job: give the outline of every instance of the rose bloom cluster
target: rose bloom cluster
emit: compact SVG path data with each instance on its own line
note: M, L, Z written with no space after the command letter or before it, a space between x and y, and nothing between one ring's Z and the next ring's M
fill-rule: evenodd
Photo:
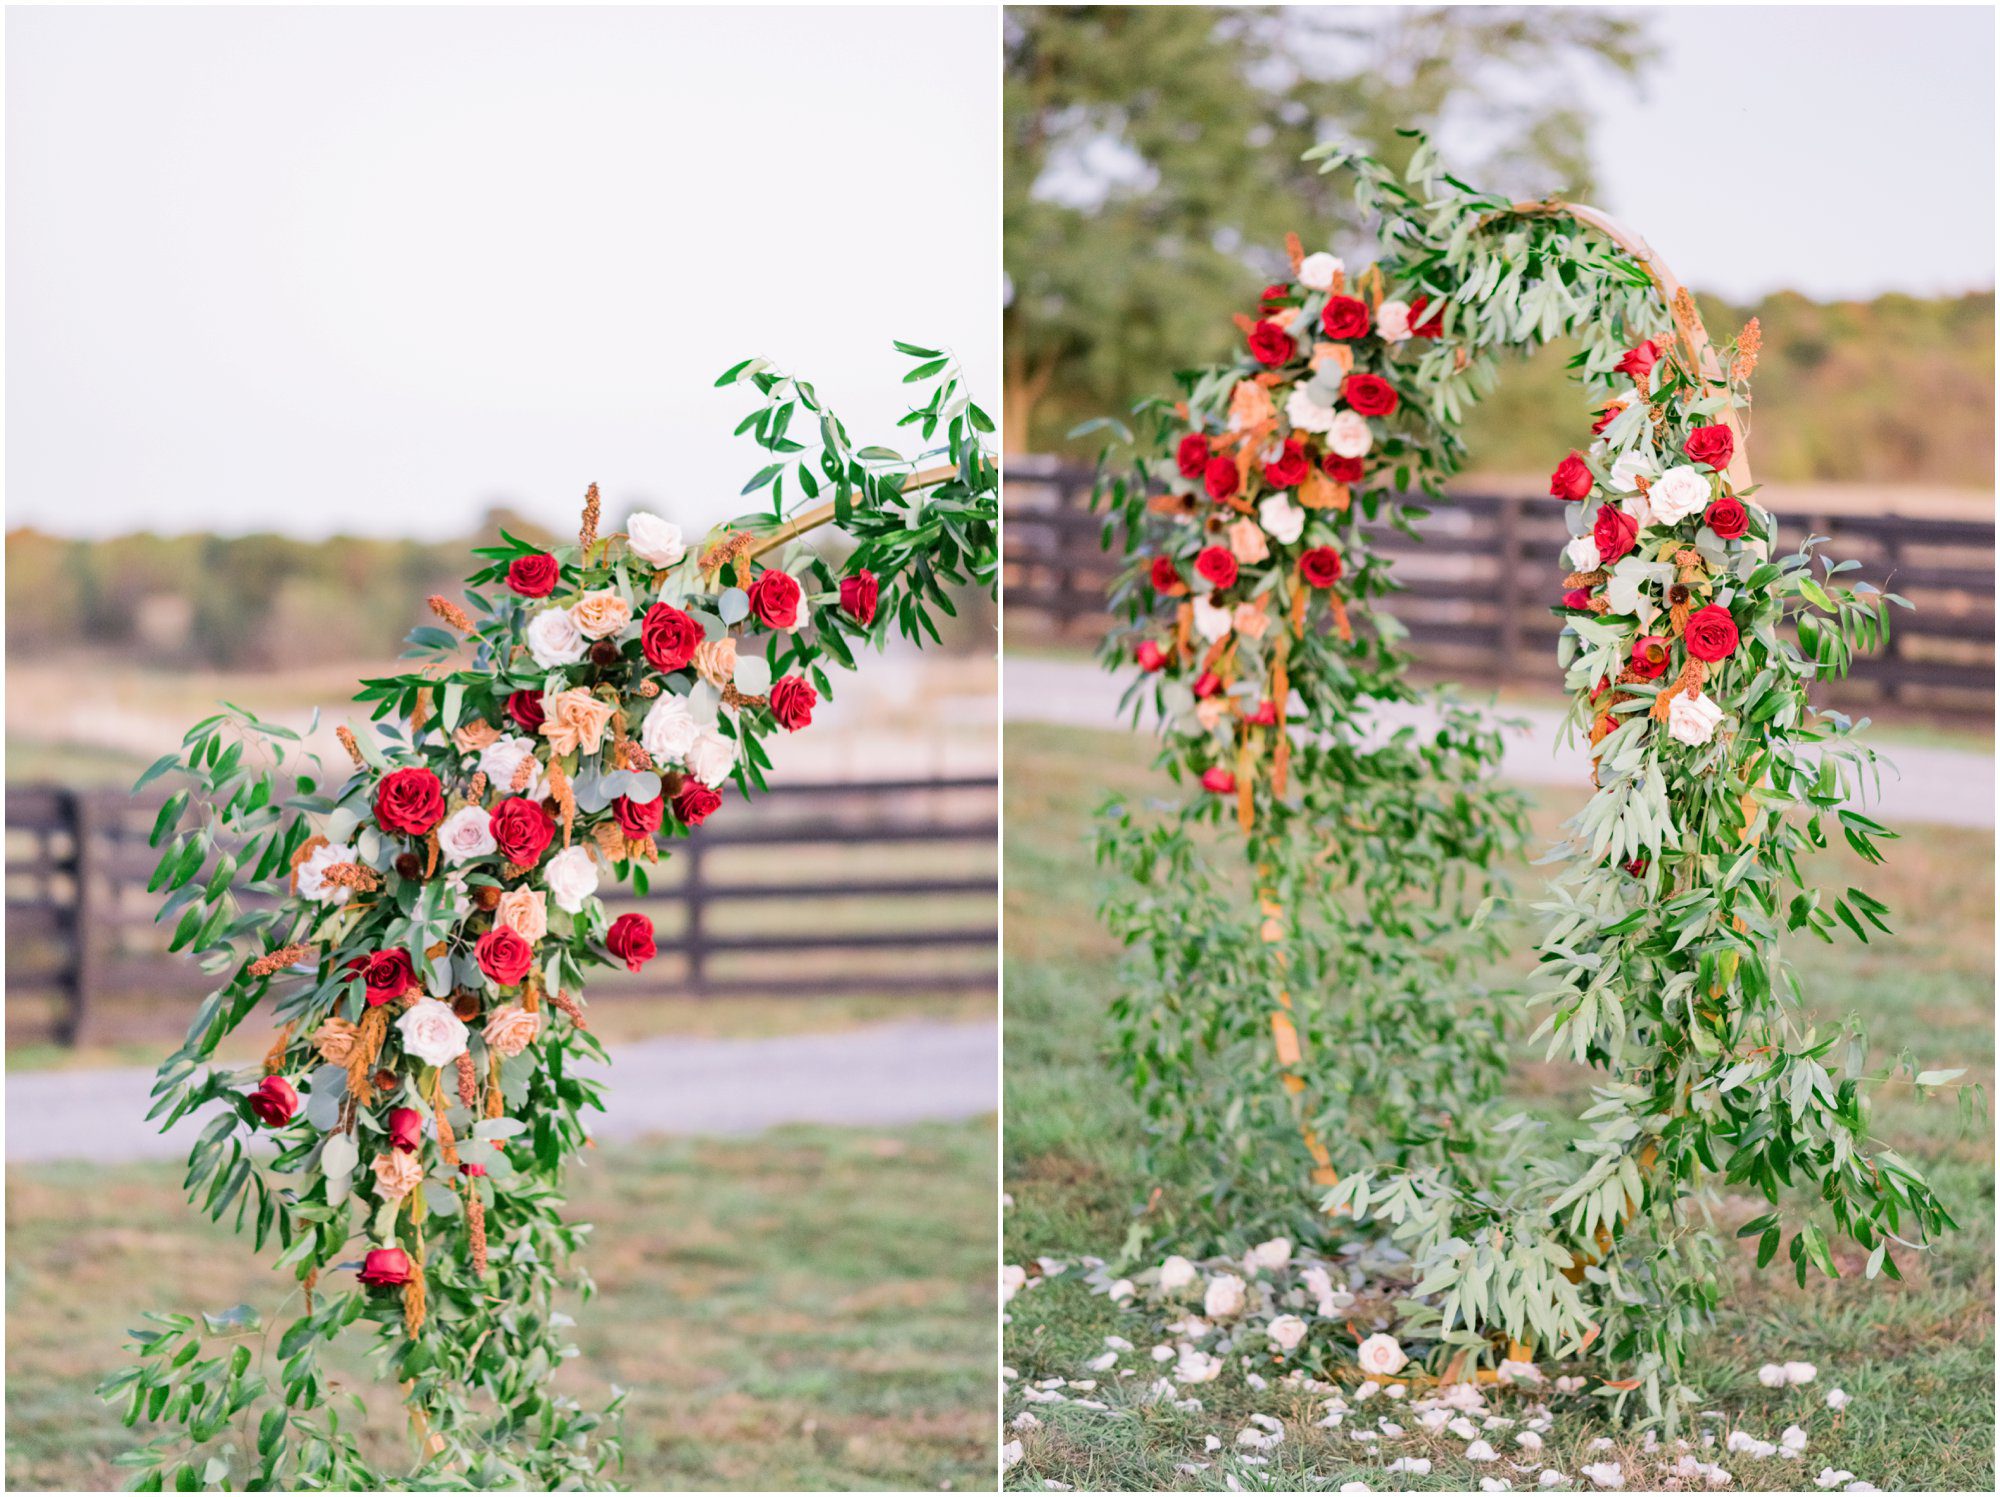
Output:
M1216 761L1201 774L1204 788L1218 794L1235 793L1234 743L1248 729L1277 725L1286 704L1273 701L1247 668L1262 661L1260 643L1272 630L1300 628L1320 599L1335 609L1344 560L1335 535L1335 516L1350 507L1352 489L1371 480L1371 457L1402 402L1396 381L1399 348L1441 335L1443 307L1422 297L1406 302L1350 288L1343 262L1329 253L1299 256L1292 282L1266 287L1256 315L1240 317L1246 345L1225 411L1178 438L1164 499L1178 521L1171 540L1150 560L1150 584L1165 606L1166 626L1138 642L1134 658L1146 673L1172 673L1195 697L1195 723Z
M1550 495L1578 507L1578 533L1563 551L1570 576L1558 611L1569 615L1630 617L1634 625L1627 666L1616 679L1599 680L1595 695L1605 709L1622 687L1653 682L1670 694L1665 720L1671 739L1694 748L1711 743L1726 714L1703 683L1712 683L1740 647L1740 627L1727 601L1717 597L1716 562L1742 547L1766 547L1772 532L1768 515L1731 492L1727 471L1735 455L1735 433L1721 422L1698 422L1661 441L1653 423L1654 392L1669 350L1652 339L1627 349L1614 367L1634 383L1602 403L1587 453L1573 450L1554 468Z
M321 925L364 1022L329 1015L311 1037L313 1064L366 1065L383 1145L367 1163L363 1185L384 1205L403 1202L448 1156L442 1141L426 1144L426 1120L444 1095L489 1114L500 1098L500 1067L541 1040L553 1006L578 1017L567 995L550 991L553 943L569 960L614 962L636 973L659 954L651 920L635 912L608 921L597 894L604 869L624 861L653 859L667 818L690 828L708 819L736 768L747 714L766 714L774 727L796 732L810 726L819 693L801 674L740 689L739 638L810 626L812 605L799 581L781 568L735 562L743 603L737 624L718 626L722 574L700 573L678 528L656 516L635 514L626 531L571 565L546 552L518 553L488 571L524 603L497 611L503 627L483 637L506 680L458 695L454 720L367 786L363 830L338 843L315 837L294 868L294 894L324 911ZM441 883L452 934L416 959L401 943L413 887ZM294 1080L273 1073L244 1099L246 1110L265 1127L287 1127L302 1112ZM878 580L861 569L842 579L833 609L863 629L877 616ZM393 1240L366 1254L361 1281L386 1288L410 1282L412 1266ZM493 1182L484 1164L465 1161L459 1173ZM635 594L634 582L659 589L652 601ZM539 672L539 689L518 684Z

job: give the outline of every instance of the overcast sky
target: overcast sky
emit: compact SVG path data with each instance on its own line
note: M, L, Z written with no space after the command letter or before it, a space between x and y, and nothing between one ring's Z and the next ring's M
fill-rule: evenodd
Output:
M738 358L762 354L813 379L860 441L903 446L900 338L956 350L989 407L998 411L998 18L987 9L9 9L7 25L7 522L83 534L201 529L458 536L500 500L567 530L594 479L615 522L639 499L702 526L735 512L759 452L730 432L755 398L711 385Z

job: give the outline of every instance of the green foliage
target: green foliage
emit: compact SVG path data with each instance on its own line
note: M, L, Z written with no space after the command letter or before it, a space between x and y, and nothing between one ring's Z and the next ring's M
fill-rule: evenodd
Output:
M598 535L594 496L577 543L545 549L503 530L472 576L452 629L424 625L409 635L410 671L365 681L355 698L374 720L351 740L356 767L342 779L286 760L293 734L232 705L205 719L140 779L181 781L156 818L158 918L219 983L194 1013L184 1044L160 1066L151 1115L165 1127L201 1107L218 1108L192 1149L184 1188L195 1207L269 1247L301 1285L306 1310L254 1358L234 1317L134 1332L138 1364L107 1379L103 1391L158 1431L126 1459L140 1488L570 1490L607 1486L620 1463L619 1394L597 1412L550 1388L551 1374L575 1353L557 1291L593 1292L576 1256L590 1229L565 1219L564 1181L603 1089L575 1073L578 1058L608 1061L578 1002L587 970L621 959L602 903L575 885L577 859L639 884L659 847L624 819L643 807L670 839L715 810L689 794L762 788L771 730L806 726L772 706L779 689L831 694L826 662L847 666L895 627L911 641L936 640L947 588L997 583L998 473L953 361L921 352L911 422L931 446L909 461L884 449L859 450L806 384L754 360L729 372L764 399L744 425L771 457L745 491L771 490L772 504L687 547L655 516L645 538ZM364 1323L384 1376L402 1383L419 1451L402 1472L366 1459L317 1360L325 1344ZM263 1067L235 1072L212 1064L221 1040L261 1010L280 1028ZM686 649L658 648L648 622L739 647L730 677L701 674ZM530 813L545 793L556 802L546 844L522 854L497 839L499 809ZM844 579L795 537L836 517L857 542ZM436 811L415 827L383 808L389 775L428 784ZM412 998L402 1020L489 1022L428 1047L383 1021ZM519 974L489 963L487 941L513 931L535 948ZM274 1119L252 1105L252 1088L266 1073L303 1104ZM382 1253L408 1280L350 1287L343 1275ZM838 497L789 518L781 495L787 475L806 497L822 486ZM509 569L528 557L555 572L553 587L515 589ZM530 933L493 912L505 895L530 901L542 929ZM407 957L410 982L372 994L374 963ZM869 568L880 609L848 605L841 586ZM752 592L790 578L797 612L753 604ZM816 447L787 434L799 410L818 418ZM572 712L599 713L598 732L560 732ZM415 1143L393 1141L398 1111L421 1119ZM502 1043L497 1025L529 1020L526 1045ZM546 715L540 733L522 736L521 700ZM485 839L439 841L461 818ZM538 631L553 621L571 629L569 642ZM241 1430L262 1403L254 1444Z

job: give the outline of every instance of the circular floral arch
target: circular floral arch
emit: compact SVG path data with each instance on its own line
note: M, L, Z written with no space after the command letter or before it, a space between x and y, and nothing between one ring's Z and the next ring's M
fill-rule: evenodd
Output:
M1157 1143L1198 1184L1175 1204L1183 1233L1225 1243L1266 1230L1325 1234L1332 1216L1374 1221L1413 1257L1411 1333L1435 1345L1434 1371L1589 1349L1622 1369L1615 1388L1671 1419L1686 1342L1718 1297L1717 1244L1702 1224L1717 1185L1764 1195L1770 1208L1745 1225L1760 1253L1834 1275L1833 1236L1855 1240L1872 1275L1953 1223L1916 1169L1869 1135L1865 1041L1852 1027L1813 1022L1779 943L1785 933L1886 930L1884 906L1857 889L1827 897L1806 883L1799 859L1839 836L1872 861L1888 831L1844 802L1874 758L1842 716L1812 707L1810 686L1883 638L1891 596L1843 578L1812 536L1787 555L1752 485L1745 452L1757 326L1714 347L1688 293L1643 242L1591 208L1491 199L1446 176L1424 141L1404 175L1332 146L1311 155L1350 173L1382 251L1365 271L1291 242L1289 271L1242 317L1238 359L1182 375L1183 399L1142 403L1099 487L1132 555L1113 596L1127 623L1106 641L1107 663L1143 673L1127 704L1158 713L1164 767L1192 792L1163 817L1116 804L1103 822L1102 847L1126 875L1104 909L1133 956L1116 1012L1123 1055ZM1462 415L1497 379L1499 356L1569 339L1593 414L1550 478L1572 538L1550 569L1568 727L1591 743L1594 791L1551 852L1528 995L1550 1053L1594 1069L1590 1107L1566 1128L1534 1124L1502 1095L1519 995L1493 974L1512 948L1490 909L1507 894L1496 865L1525 843L1524 803L1494 782L1500 740L1484 716L1407 681L1389 568L1372 541L1387 526L1415 533L1464 457ZM1905 1060L1897 1067L1921 1087L1951 1079Z

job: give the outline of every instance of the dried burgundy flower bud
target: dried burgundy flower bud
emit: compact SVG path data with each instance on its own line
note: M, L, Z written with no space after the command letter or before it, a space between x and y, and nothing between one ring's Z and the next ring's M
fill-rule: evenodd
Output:
M469 990L460 990L453 997L452 1006L455 1016L462 1021L469 1023L479 1017L482 1010L482 1002L479 995Z
M619 647L613 640L605 639L597 642L591 647L590 658L593 663L601 667L607 667L616 664L621 658L621 652Z
M421 877L423 862L414 852L405 852L397 856L394 862L395 870L403 879L415 881Z
M474 904L482 911L491 911L497 907L501 898L501 891L497 886L486 885L478 887L474 893Z

